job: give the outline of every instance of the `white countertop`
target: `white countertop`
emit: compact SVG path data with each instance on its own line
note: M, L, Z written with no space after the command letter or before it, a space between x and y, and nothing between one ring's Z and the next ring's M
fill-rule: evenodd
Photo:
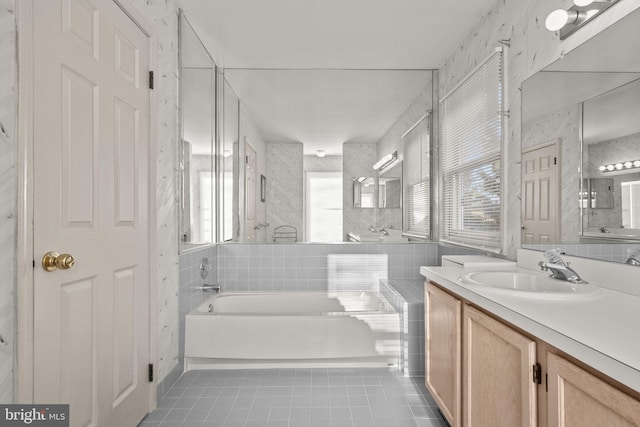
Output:
M538 300L494 293L483 288L463 283L458 280L460 275L474 269L453 267L421 267L420 273L428 279L436 282L453 293L500 317L516 326L589 365L625 385L640 392L640 296L601 287L602 294L592 299L569 301ZM531 270L518 267L517 270L531 273Z

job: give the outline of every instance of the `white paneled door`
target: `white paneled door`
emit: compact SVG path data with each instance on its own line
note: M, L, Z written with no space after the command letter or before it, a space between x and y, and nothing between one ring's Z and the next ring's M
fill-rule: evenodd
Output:
M35 0L33 13L34 77L33 233L34 237L34 403L70 403L71 426L135 426L149 409L149 143L149 39L113 0ZM48 258L54 271L47 271L41 260L49 251L72 255L73 262L66 256Z
M522 153L522 243L535 243L556 242L560 241L559 189L559 178L558 174L559 164L558 142L536 146Z

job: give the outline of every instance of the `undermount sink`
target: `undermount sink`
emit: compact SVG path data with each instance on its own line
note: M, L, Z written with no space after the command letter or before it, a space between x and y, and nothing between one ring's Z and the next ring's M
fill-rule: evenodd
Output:
M598 286L590 284L576 284L555 279L544 275L515 271L477 271L462 274L459 278L460 282L469 285L479 286L488 291L508 295L539 299L564 300L569 299L592 298L601 294Z

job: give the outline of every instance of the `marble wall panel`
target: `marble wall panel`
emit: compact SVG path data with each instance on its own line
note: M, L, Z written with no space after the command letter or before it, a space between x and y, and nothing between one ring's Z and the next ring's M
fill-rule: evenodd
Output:
M267 164L266 185L267 222L271 225L267 226L267 240L272 241L275 228L284 225L292 226L297 229L298 241L302 241L303 233L303 205L304 201L303 192L304 181L303 172L303 145L299 143L268 143L266 159Z
M155 167L155 180L156 244L155 253L151 253L151 262L155 263L157 274L157 283L151 284L157 286L158 310L158 328L157 332L158 358L158 381L164 379L178 363L178 351L179 325L178 318L179 300L178 215L177 208L179 204L178 179L178 36L178 8L174 0L130 0L143 17L152 24L157 42L156 84L157 108L156 139L152 143L156 162Z
M0 270L3 278L0 282L0 403L11 403L13 399L15 337L16 333L15 322L14 300L16 281L15 261L16 241L17 147L16 127L17 111L16 104L17 100L16 79L17 66L16 61L14 0L0 0L0 241L4 243L0 247Z

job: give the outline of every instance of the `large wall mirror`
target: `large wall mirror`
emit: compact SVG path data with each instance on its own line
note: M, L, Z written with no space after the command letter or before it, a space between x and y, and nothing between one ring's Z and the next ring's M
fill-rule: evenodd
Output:
M224 156L232 162L228 166L225 160L224 175L238 184L224 184L221 198L224 239L248 243L273 243L278 227L289 227L296 231L296 242L339 242L350 241L349 235L366 236L377 242L407 242L407 238L401 238L403 212L402 163L380 175L373 167L385 154L403 149L403 132L434 106L433 72L429 70L348 70L242 69L226 68L224 72ZM239 210L234 209L237 203L226 194L230 189L234 197L239 197ZM256 182L251 176L259 177L258 188L252 189ZM239 226L226 222L229 215ZM236 104L227 103L232 98Z
M522 109L522 241L524 246L541 243L620 243L628 245L640 237L640 51L637 47L637 30L640 26L640 10L636 10L581 45L524 82Z
M287 237L286 242L349 242L348 234L369 235L378 242L407 242L401 235L405 213L402 163L399 158L396 167L380 175L373 167L387 152L403 152L405 129L434 107L434 72L430 70L355 70L244 69L218 68L186 16L180 12L180 120L181 128L180 153L180 250L218 242L273 243L282 227L294 230L295 238Z
M216 238L216 215L217 209L215 193L216 177L215 161L216 121L216 66L184 14L180 13L179 23L180 59L180 160L180 250L184 251L194 247L215 242Z

